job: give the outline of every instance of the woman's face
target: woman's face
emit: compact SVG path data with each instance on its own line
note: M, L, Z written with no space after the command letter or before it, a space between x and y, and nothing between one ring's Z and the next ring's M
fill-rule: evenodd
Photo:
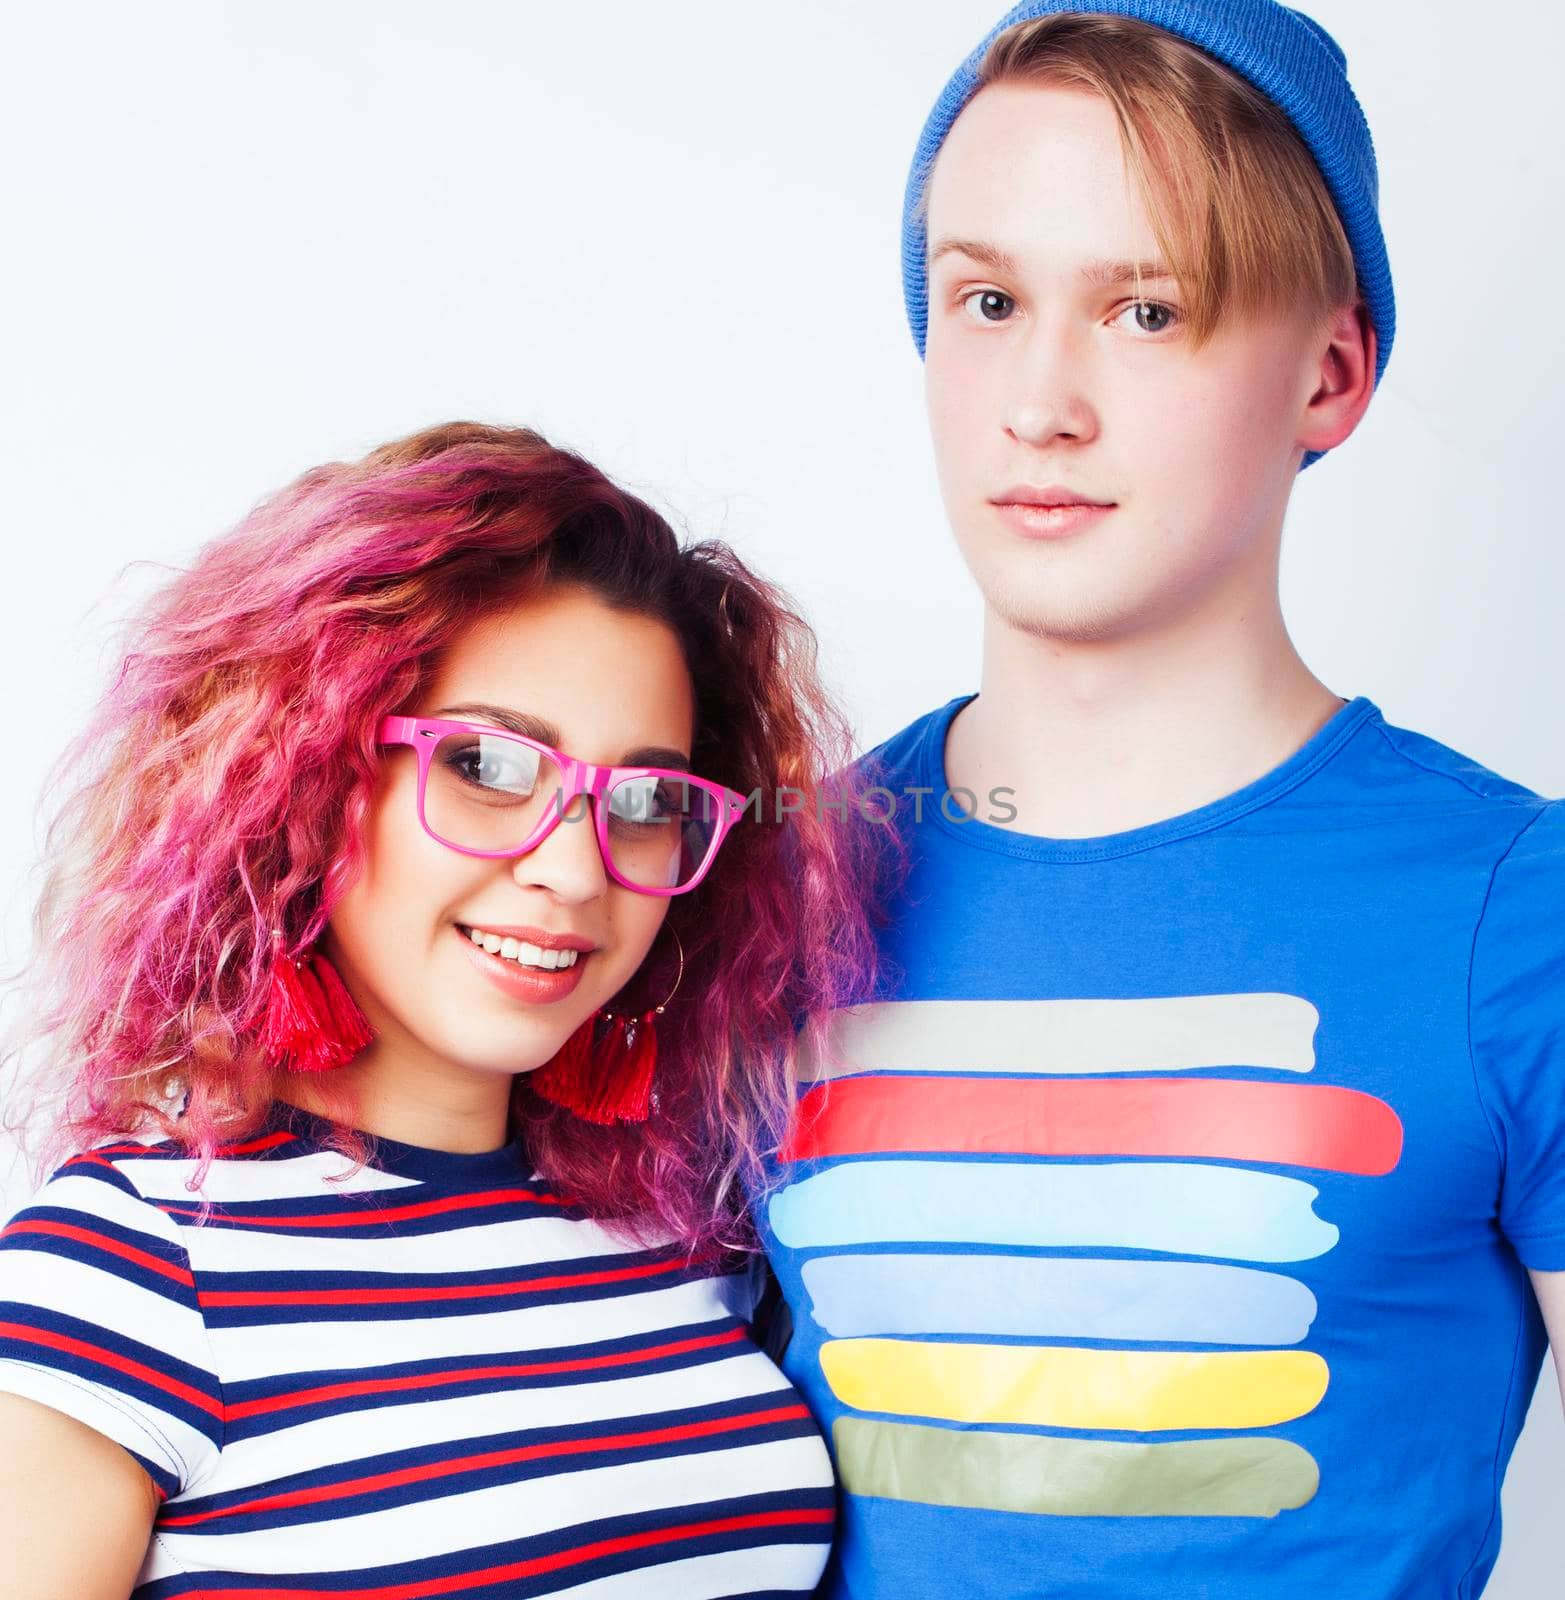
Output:
M482 1075L531 1071L551 1058L566 1038L621 989L647 956L667 909L667 899L622 887L607 875L584 797L577 800L539 846L514 859L483 859L462 854L428 836L417 812L417 751L405 746L387 747L365 826L366 861L331 917L325 947L378 1036L361 1061L369 1073L393 1051L400 1062ZM589 590L554 584L510 609L475 622L451 647L421 700L398 712L503 725L521 718L529 735L590 763L687 767L693 733L693 691L677 638L661 621L612 609ZM473 942L474 929L522 942L566 935L584 947L570 966L551 971L523 964L510 944L494 955Z

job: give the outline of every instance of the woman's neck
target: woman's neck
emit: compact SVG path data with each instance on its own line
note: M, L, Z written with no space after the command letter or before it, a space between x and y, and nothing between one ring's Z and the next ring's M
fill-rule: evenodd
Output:
M498 1149L508 1141L512 1077L508 1074L475 1072L447 1063L414 1064L397 1058L379 1040L351 1062L320 1079L297 1075L288 1078L278 1097L318 1115L340 1118L349 1107L353 1126L371 1135L418 1147L456 1154L479 1154Z

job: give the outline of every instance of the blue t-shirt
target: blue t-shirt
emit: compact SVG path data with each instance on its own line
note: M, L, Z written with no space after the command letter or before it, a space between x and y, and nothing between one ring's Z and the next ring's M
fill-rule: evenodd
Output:
M796 1328L783 1365L830 1431L843 1489L838 1549L824 1592L840 1597L1090 1600L1465 1600L1480 1593L1498 1551L1500 1481L1535 1385L1546 1340L1526 1269L1565 1270L1565 804L1545 801L1354 699L1286 762L1236 793L1182 816L1108 837L1063 841L1018 833L945 793L944 735L968 695L919 720L872 752L907 824L912 863L884 944L891 974L875 995L835 1015L832 1056L808 1064L799 1123L761 1220Z

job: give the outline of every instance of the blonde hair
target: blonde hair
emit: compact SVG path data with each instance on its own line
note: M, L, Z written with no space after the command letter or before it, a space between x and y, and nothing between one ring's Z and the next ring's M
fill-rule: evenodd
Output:
M1100 14L1055 13L1017 24L994 39L978 68L978 90L1001 83L1075 87L1102 96L1116 113L1126 164L1141 190L1164 259L1184 292L1186 325L1196 348L1208 340L1223 316L1292 308L1313 319L1360 298L1352 248L1325 180L1308 147L1281 109L1231 69L1182 39L1140 19ZM927 210L927 179L919 210Z

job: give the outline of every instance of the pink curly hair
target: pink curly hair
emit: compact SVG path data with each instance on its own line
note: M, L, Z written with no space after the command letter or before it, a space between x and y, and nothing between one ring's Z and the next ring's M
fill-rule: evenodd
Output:
M586 461L528 431L453 422L305 474L208 547L133 618L127 650L93 719L57 769L69 789L48 833L48 876L35 918L41 999L33 1032L56 1135L51 1153L154 1131L198 1158L198 1180L221 1143L249 1135L283 1081L258 1050L275 928L292 952L312 945L362 861L360 834L377 768L377 720L414 703L444 647L478 618L551 581L583 584L615 606L663 620L681 640L697 698L694 769L767 800L767 825L742 820L699 890L671 901L668 917L685 950L680 1002L659 1021L659 1109L646 1125L599 1128L546 1103L518 1077L512 1112L534 1162L600 1219L670 1230L691 1248L753 1245L745 1207L788 1123L798 1048L827 1051L823 1014L869 992L877 969L874 928L892 830L867 826L851 794L851 732L817 677L813 635L783 597L719 541L681 547L665 520ZM671 979L671 942L660 936L629 990L660 999ZM840 803L802 807L773 826L769 798L784 786ZM341 1099L333 1108L350 1154L367 1155Z

